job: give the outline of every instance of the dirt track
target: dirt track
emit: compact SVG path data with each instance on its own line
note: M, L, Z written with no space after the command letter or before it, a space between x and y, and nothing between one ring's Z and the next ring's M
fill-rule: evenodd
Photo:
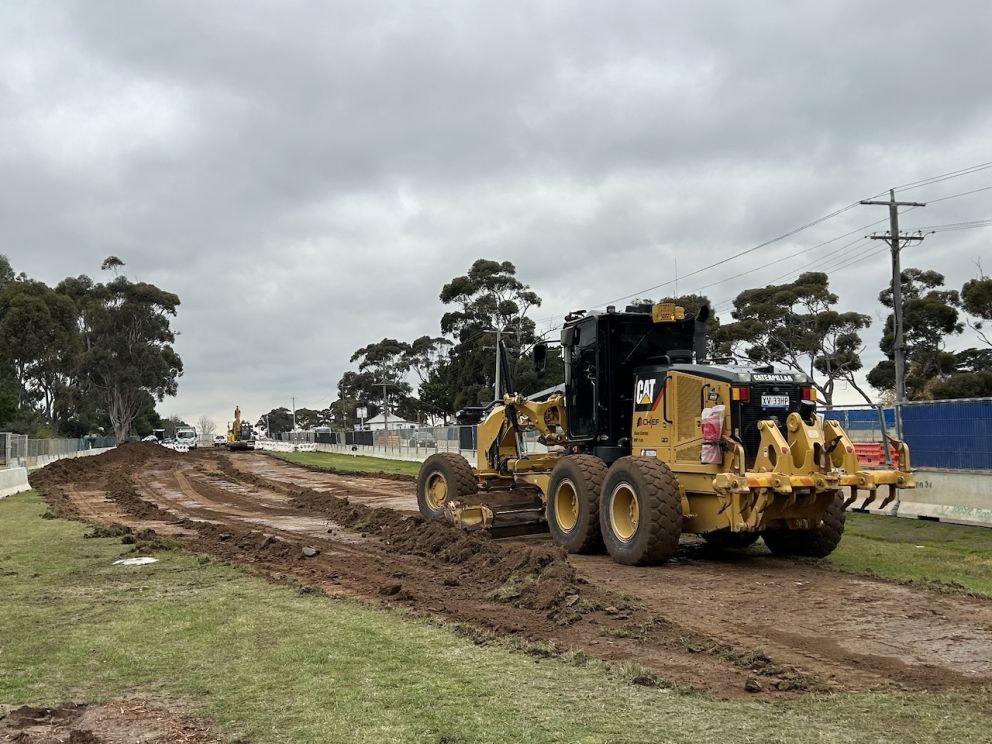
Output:
M992 602L855 576L765 555L711 553L700 543L687 539L673 562L659 568L622 568L603 556L566 556L544 536L497 540L422 521L416 513L414 483L397 478L334 475L296 467L260 454L208 452L179 455L154 445L132 445L101 456L58 462L31 477L57 513L104 524L117 523L177 536L195 548L269 575L323 588L327 592L400 606L462 625L482 641L490 634L519 637L537 654L557 647L615 663L632 662L647 670L638 681L651 685L654 678L726 698L745 696L774 697L816 691L882 689L939 689L992 683ZM304 547L316 549L317 555L304 556Z

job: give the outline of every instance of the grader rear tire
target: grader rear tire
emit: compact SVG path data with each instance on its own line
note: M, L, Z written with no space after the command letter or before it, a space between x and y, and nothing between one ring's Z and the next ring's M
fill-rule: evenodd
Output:
M552 471L547 494L546 515L552 539L570 553L592 553L603 551L603 542L599 523L600 505L600 495L607 470L605 463L597 457L589 455L572 455L559 459Z
M670 558L677 548L682 529L683 518L677 478L667 465L654 458L628 456L618 460L608 469L600 501L600 524L606 549L616 562L627 565L656 565Z
M426 518L432 520L445 519L444 506L449 501L456 501L477 492L477 482L470 465L461 455L450 453L439 453L429 456L421 468L418 476L417 499L421 514Z
M822 558L830 554L840 542L844 529L846 517L843 497L839 494L830 504L819 527L811 530L773 529L766 530L763 534L764 542L774 555Z
M761 535L755 532L732 532L728 530L719 530L703 534L702 536L708 545L713 548L721 550L728 549L741 549L746 548L755 543Z

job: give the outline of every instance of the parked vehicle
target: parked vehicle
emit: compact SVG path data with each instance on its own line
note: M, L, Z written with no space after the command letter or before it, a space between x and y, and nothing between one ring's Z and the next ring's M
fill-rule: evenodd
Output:
M177 428L175 435L175 440L176 444L181 444L185 445L190 449L196 449L198 439L195 429L189 427L184 428Z
M421 447L432 448L436 447L436 441L432 432L425 430L420 430L412 433L409 440L409 445L412 447Z
M215 435L213 438L213 447L226 447L227 443L227 438L223 435Z

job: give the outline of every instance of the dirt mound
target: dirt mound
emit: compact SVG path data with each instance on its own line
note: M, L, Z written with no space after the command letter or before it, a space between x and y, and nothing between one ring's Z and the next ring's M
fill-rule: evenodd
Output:
M123 744L139 741L148 744L213 744L223 740L205 725L182 713L179 708L161 701L119 700L101 706L70 703L52 708L47 707L23 706L15 708L0 706L0 740L38 744Z
M108 472L124 469L134 470L152 460L174 460L180 456L177 452L154 443L131 443L122 445L98 455L57 460L32 474L29 479L33 488L46 491L50 486L57 486L69 483L92 483L99 484Z
M425 557L451 564L464 564L476 582L496 599L532 609L549 610L556 608L567 594L577 594L575 569L569 564L565 550L552 545L523 548L494 540L486 532L467 532L445 522L429 521L418 515L405 515L391 509L370 507L309 489L299 489L292 494L291 502L301 509L326 515L337 524L379 539L398 553ZM513 589L503 591L508 584Z

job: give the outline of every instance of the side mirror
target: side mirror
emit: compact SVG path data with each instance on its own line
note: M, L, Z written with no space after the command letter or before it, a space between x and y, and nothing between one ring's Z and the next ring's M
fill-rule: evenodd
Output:
M578 341L578 329L573 326L562 329L561 342L563 346L568 347L575 345Z
M535 368L538 372L543 372L546 366L547 352L548 348L546 344L542 343L536 343L533 348L533 360Z

